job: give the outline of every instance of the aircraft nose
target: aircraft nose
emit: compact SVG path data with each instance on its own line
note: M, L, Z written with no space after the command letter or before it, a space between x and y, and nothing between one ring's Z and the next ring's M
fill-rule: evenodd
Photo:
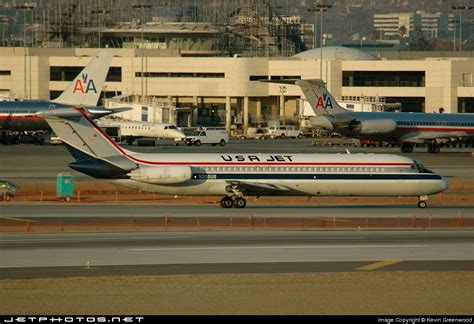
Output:
M448 181L447 179L443 177L442 180L442 189L440 190L444 191L447 190L449 186Z
M182 132L176 131L174 131L174 136L177 138L181 138L182 140L185 136Z

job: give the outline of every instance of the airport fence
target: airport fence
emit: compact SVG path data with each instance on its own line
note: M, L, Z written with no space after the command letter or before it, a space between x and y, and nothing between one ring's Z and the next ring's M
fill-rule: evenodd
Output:
M460 213L451 217L434 217L429 214L421 216L414 215L409 217L323 217L319 216L311 217L256 217L250 213L246 216L180 217L169 216L166 212L162 217L105 217L83 216L68 217L12 218L6 217L0 218L0 233L46 233L69 232L122 232L145 231L207 231L211 230L220 231L261 230L362 230L395 229L474 229L474 218L465 216Z

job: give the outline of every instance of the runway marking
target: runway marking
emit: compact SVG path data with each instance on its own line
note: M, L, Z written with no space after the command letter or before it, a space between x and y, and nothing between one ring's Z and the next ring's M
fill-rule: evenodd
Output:
M355 269L358 270L369 271L379 269L383 267L384 267L401 262L403 261L401 260L386 260L377 262L364 266Z
M131 251L172 251L181 250L183 251L188 250L192 251L199 250L225 250L248 249L312 249L317 249L340 248L426 248L426 245L327 245L323 246L319 245L317 246L239 246L217 247L186 247L164 248L143 248L125 249Z
M32 244L33 243L49 243L53 242L54 243L58 242L63 243L93 243L97 241L103 241L118 240L112 237L110 238L95 238L91 241L81 241L80 239L70 238L72 239L56 238L58 239L50 238L26 239L4 239L2 234L0 234L2 238L1 243L15 243L19 242ZM148 238L142 239L147 241L152 240L162 240L170 238L171 239L188 239L191 237L184 237L175 236L171 237L166 237ZM121 238L122 241L134 240L134 238Z
M10 220L26 222L39 222L39 220L34 220L22 218L8 217L0 217L0 219Z

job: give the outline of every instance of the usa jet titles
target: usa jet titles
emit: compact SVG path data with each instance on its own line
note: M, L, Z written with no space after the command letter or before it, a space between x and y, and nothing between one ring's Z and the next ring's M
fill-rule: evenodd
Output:
M270 155L263 157L262 157L255 155L221 155L221 157L224 161L229 162L293 162L292 155Z

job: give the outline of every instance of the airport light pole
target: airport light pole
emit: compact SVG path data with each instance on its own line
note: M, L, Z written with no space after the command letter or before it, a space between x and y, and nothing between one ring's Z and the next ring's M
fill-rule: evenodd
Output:
M98 47L101 48L101 30L102 26L101 21L101 17L102 15L110 13L110 10L100 9L90 11L94 14L97 14L98 16Z
M0 22L2 25L2 46L5 47L6 41L5 39L6 35L6 27L8 24L8 18L5 16L0 18Z
M285 104L285 95L287 92L287 87L285 86L279 86L280 99L279 100L280 118L281 120L282 118L282 125L285 126L286 126L286 120L285 122L286 117Z
M26 35L27 37L26 28L26 12L35 8L36 7L31 4L26 3L19 5L15 6L15 9L23 11L24 19L23 27L24 31L23 39L24 57L24 97L31 99L28 95L27 86L27 82L26 67L27 63L25 62L27 61L26 54L27 50L27 46ZM30 77L31 79L31 74Z
M459 11L460 15L459 22L459 51L461 57L462 49L462 12L465 11L469 10L474 8L474 6L458 5L460 6L452 6L452 9L455 11Z
M141 18L140 22L141 28L141 97L142 103L144 100L144 49L144 26L143 22L144 16L144 9L150 9L151 5L143 3L139 3L141 4L133 4L132 7L133 8L137 10L140 9L141 13Z
M332 8L332 5L326 5L322 3L318 3L307 9L310 12L320 12L320 78L323 79L322 73L323 47L323 12L328 10L328 9ZM315 15L315 23L314 25L316 30L316 13ZM316 36L315 38L315 45L316 43Z

